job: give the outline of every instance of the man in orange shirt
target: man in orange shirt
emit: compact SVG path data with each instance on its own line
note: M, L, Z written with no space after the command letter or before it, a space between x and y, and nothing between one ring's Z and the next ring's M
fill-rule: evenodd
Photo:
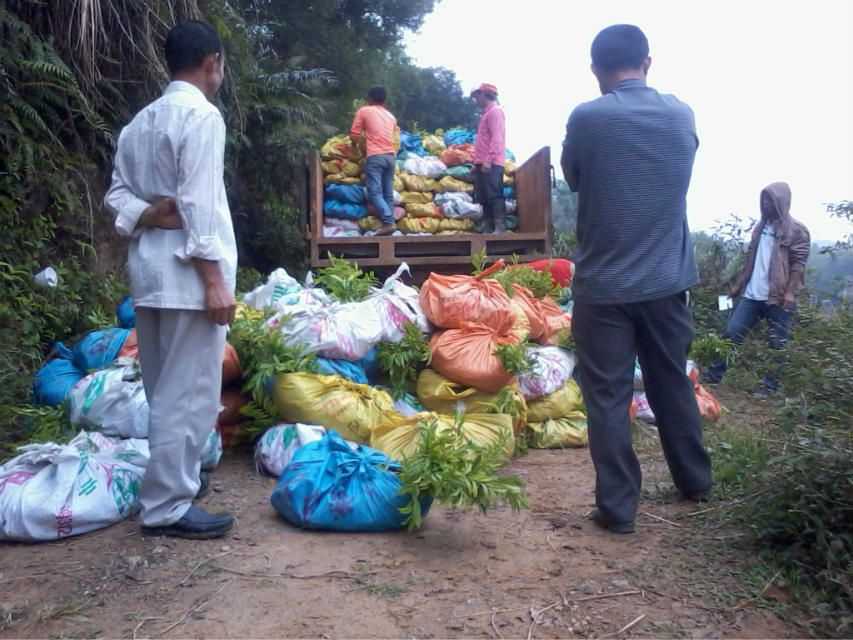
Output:
M392 235L396 229L393 211L394 204L393 181L396 164L396 150L394 142L398 130L396 118L385 108L386 92L384 87L373 87L367 92L368 105L358 109L349 135L359 145L366 157L363 173L366 182L368 202L377 210L382 224L376 235Z

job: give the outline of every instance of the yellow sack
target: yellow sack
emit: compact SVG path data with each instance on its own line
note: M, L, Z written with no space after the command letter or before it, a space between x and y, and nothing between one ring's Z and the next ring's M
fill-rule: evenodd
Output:
M429 410L447 415L454 415L458 410L464 413L483 414L494 413L497 409L496 404L499 395L480 391L474 388L454 383L431 369L426 369L419 375L416 392L419 400ZM517 414L515 421L515 431L520 433L527 422L527 404L523 395L516 386L509 386L509 399L513 401Z
M370 442L370 446L383 452L397 460L402 460L417 452L420 441L421 424L425 421L436 420L439 432L455 428L455 422L452 416L423 412L410 417L401 417L389 420L373 430ZM482 447L488 447L506 438L506 450L508 458L514 453L515 442L511 416L499 414L466 414L462 426L463 433L473 443Z
M437 190L437 184L435 180L419 176L406 173L401 173L400 176L404 188L400 191L421 192L431 192Z
M440 180L438 184L438 191L442 193L449 192L467 192L469 193L474 191L474 187L473 185L452 177L453 176L446 176Z
M375 216L366 216L358 221L359 228L363 231L374 231L380 228L382 224L380 219Z
M404 184L402 180L399 175L395 175L393 181L393 189L399 193L405 190Z
M515 183L515 176L505 175L503 181L504 185L514 185Z
M531 448L542 449L580 447L588 446L588 433L586 416L580 412L576 412L572 415L557 419L550 419L541 423L529 423L528 441Z
M564 386L554 393L532 401L528 405L528 423L541 423L551 419L559 419L579 413L585 415L585 410L581 393L577 383L570 379Z
M411 204L424 204L433 202L433 197L432 193L426 192L401 192L401 200L404 205Z
M506 160L504 164L504 171L505 175L509 175L514 173L517 169L517 165L511 160Z
M320 164L324 175L333 175L340 174L344 177L359 177L361 174L361 166L356 162L340 159L326 160Z
M335 183L338 184L346 184L350 185L357 184L361 184L361 179L358 177L351 177L347 176L342 173L337 174L327 175L324 179L324 183L327 184Z
M423 147L432 155L439 156L446 148L443 138L436 134L437 135L423 135Z
M235 319L241 320L246 319L260 322L264 320L264 311L255 309L242 302L238 302L236 306L235 315Z
M475 225L474 221L470 219L455 219L448 218L440 220L440 231L469 231L474 229Z
M273 399L281 419L288 422L320 425L338 431L344 439L361 443L369 443L372 429L383 422L403 418L394 409L393 401L387 392L365 385L357 384L339 376L328 376L306 373L291 373L279 376L273 387Z
M342 134L331 138L321 147L321 159L326 160L340 159L349 160L359 160L361 156L361 152L348 135Z
M436 233L439 229L440 220L436 218L424 218L410 217L408 215L397 222L398 229L405 233Z
M324 175L327 175L341 173L342 166L344 161L342 160L330 160L321 162L321 168Z
M422 204L410 203L405 205L407 215L416 217L417 218L440 218L441 216L440 210L431 202Z

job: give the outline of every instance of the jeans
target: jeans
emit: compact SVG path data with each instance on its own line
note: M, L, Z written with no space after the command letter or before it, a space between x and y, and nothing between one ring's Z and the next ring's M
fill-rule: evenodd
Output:
M789 336L793 314L781 306L769 304L765 301L757 301L742 297L730 317L724 337L739 345L743 343L750 330L763 318L768 321L768 345L772 350L781 351L785 346ZM706 380L712 383L717 383L721 381L727 369L727 364L723 361L717 361L711 366L705 376ZM767 389L773 391L778 389L778 371L769 373L764 379L764 384Z
M596 505L606 520L612 523L626 523L635 520L641 489L641 468L633 448L629 410L633 394L635 356L639 358L649 403L657 419L662 448L676 487L687 496L705 493L710 490L712 480L710 460L703 444L702 424L692 382L686 374L686 360L694 334L692 320L685 293L661 299L631 304L613 305L588 304L581 299L574 301L572 330L575 340L581 391L588 411L590 450L596 473Z
M364 170L367 192L368 203L376 209L383 224L393 224L395 220L393 215L394 199L393 181L396 167L396 160L393 154L371 155L366 160Z

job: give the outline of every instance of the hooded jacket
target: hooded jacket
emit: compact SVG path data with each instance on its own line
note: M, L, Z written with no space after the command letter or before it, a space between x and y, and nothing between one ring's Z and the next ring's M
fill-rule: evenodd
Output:
M773 223L777 232L774 250L771 256L769 271L769 291L768 304L783 306L786 292L792 292L795 296L804 284L804 275L810 251L810 234L806 227L790 216L791 191L788 183L778 182L766 187L761 193L769 196L775 208L777 218ZM754 271L757 249L764 226L769 222L763 210L760 222L753 231L743 270L735 280L732 293L737 297L743 294Z

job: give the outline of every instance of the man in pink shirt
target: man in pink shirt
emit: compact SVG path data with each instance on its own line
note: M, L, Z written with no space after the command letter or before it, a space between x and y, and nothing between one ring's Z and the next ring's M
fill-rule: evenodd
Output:
M475 143L474 164L474 175L477 201L484 206L485 233L506 233L506 216L505 201L503 197L503 181L505 157L505 115L503 109L497 103L497 88L493 85L485 83L471 94L481 111L481 115Z
M395 140L399 138L396 118L385 108L386 94L384 87L372 87L368 93L368 105L359 109L356 115L349 135L359 146L366 157L363 173L366 184L368 201L377 210L382 224L376 235L391 235L396 229L395 220L393 215L394 203L393 181L396 165L396 149Z

